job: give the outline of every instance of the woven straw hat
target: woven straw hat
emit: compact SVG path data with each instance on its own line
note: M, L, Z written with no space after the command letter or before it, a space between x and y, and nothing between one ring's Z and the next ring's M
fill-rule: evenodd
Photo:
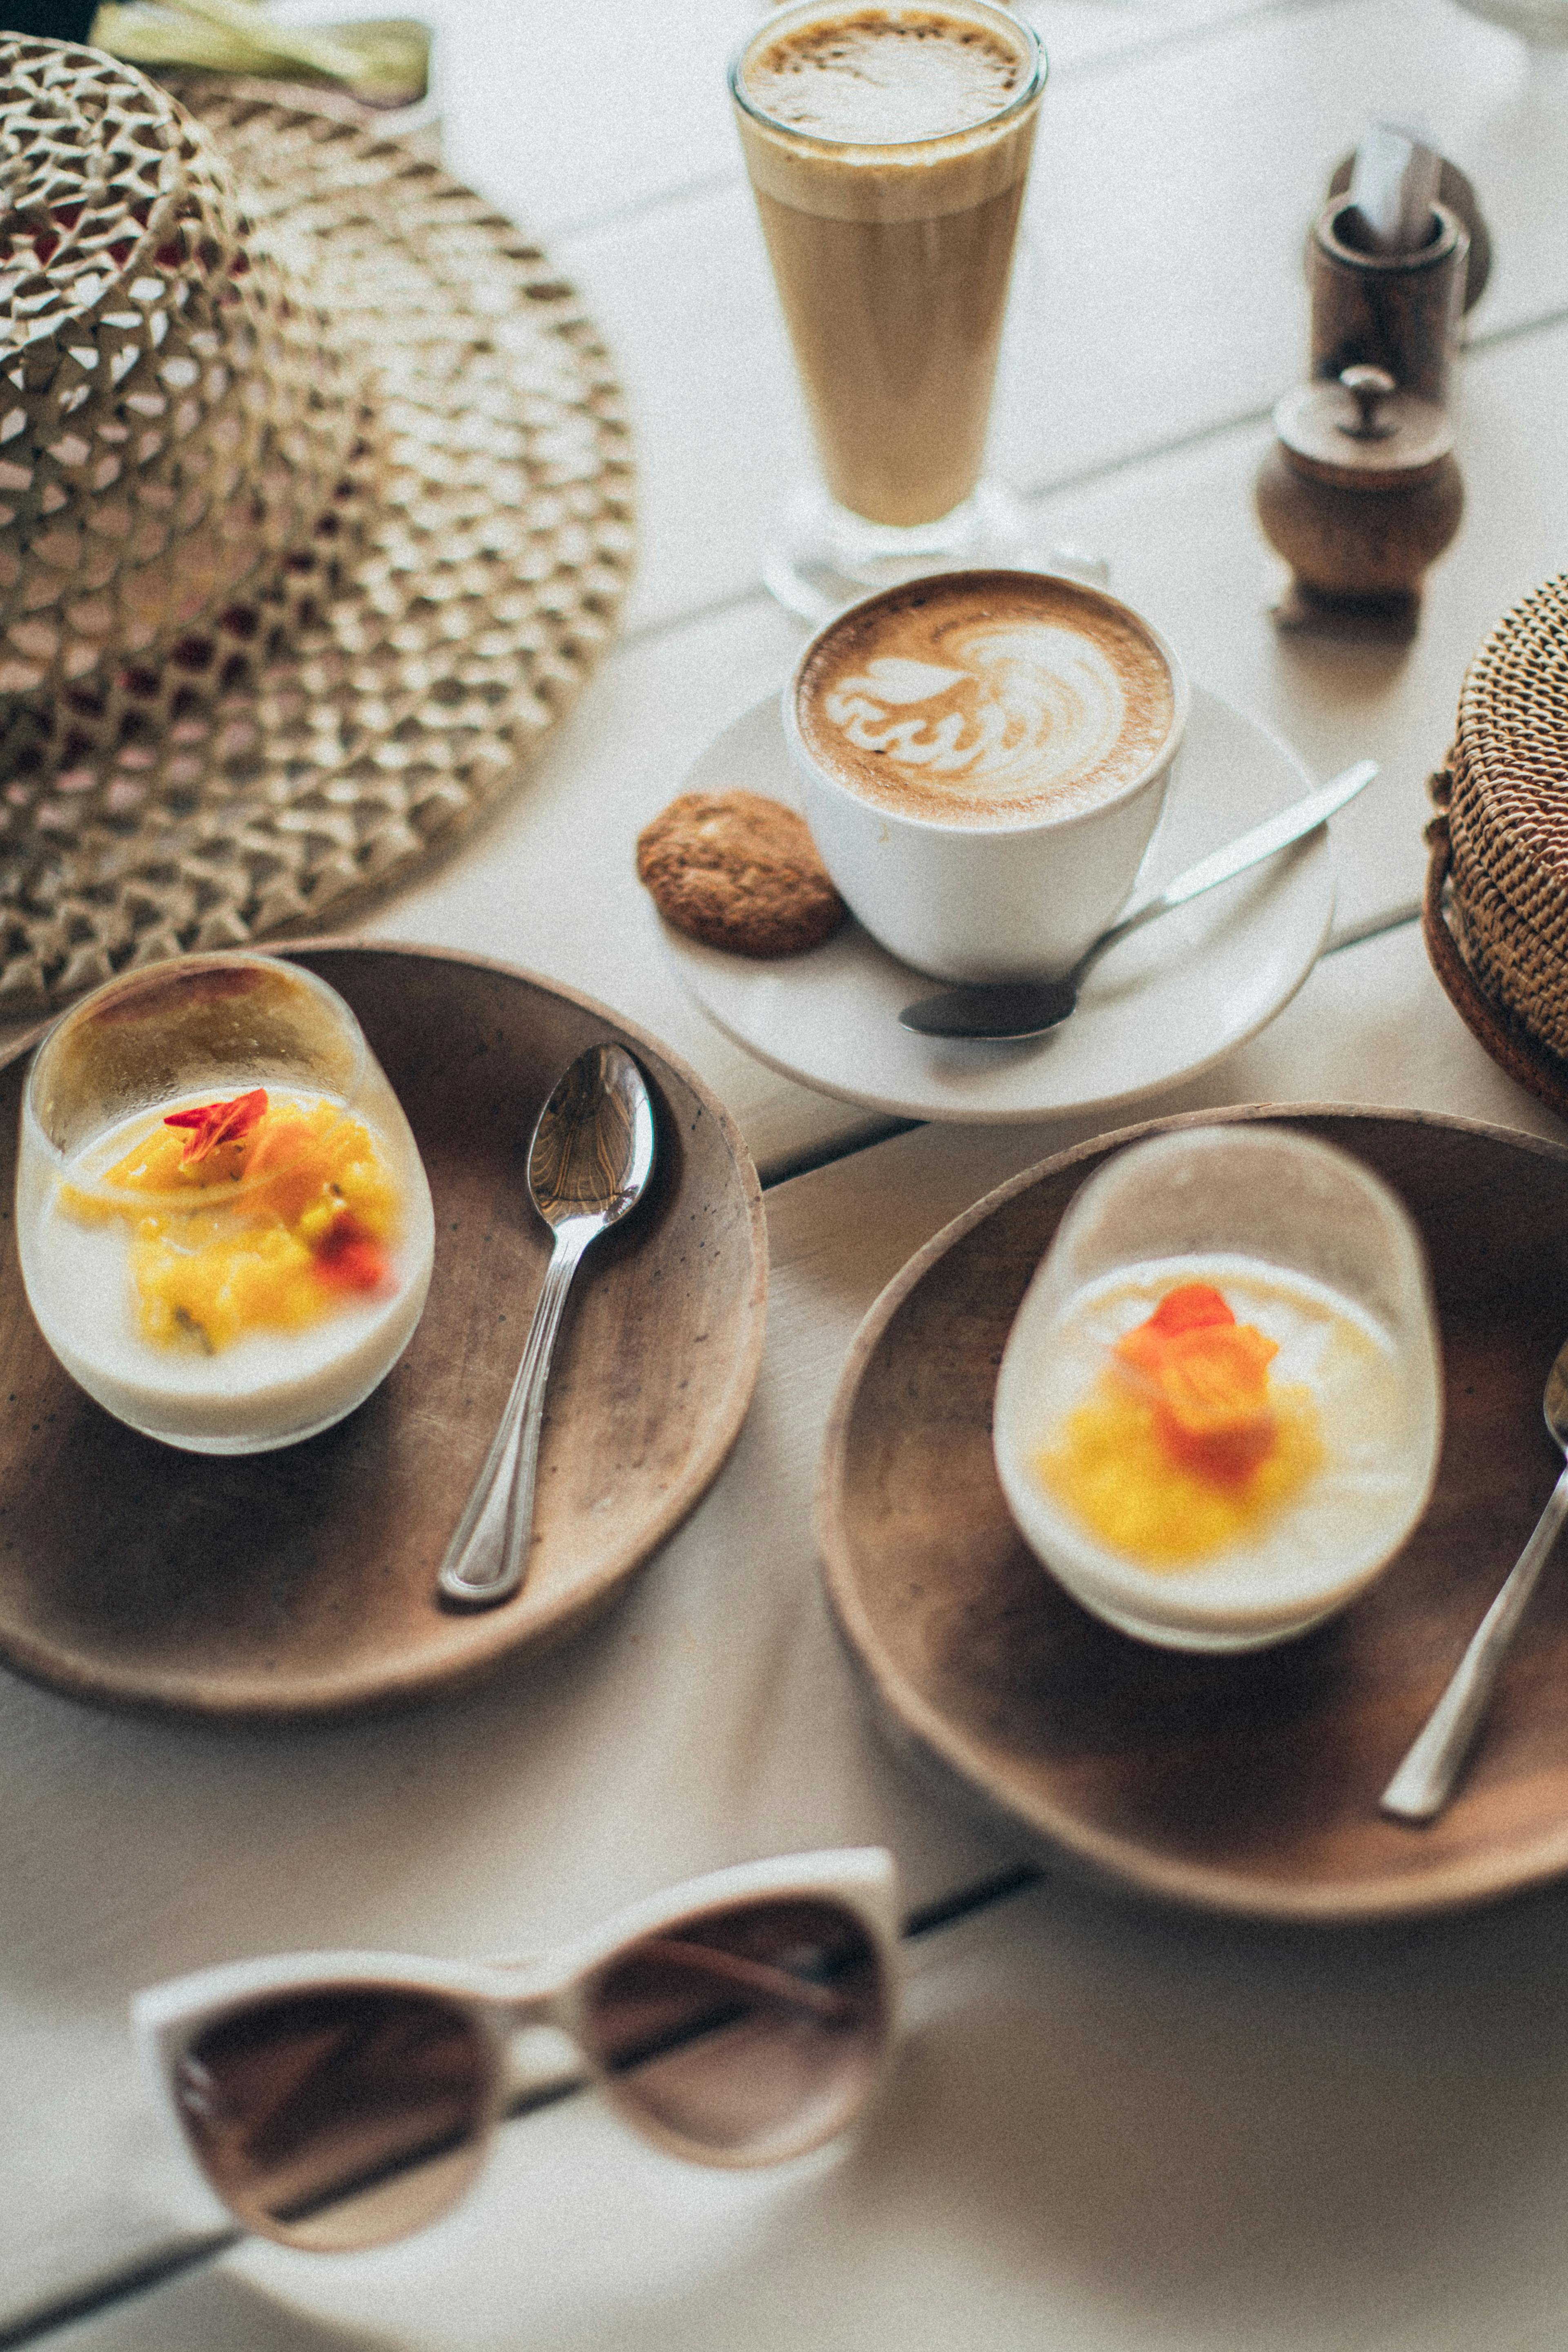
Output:
M244 83L193 86L192 114L130 68L85 47L0 38L0 1013L26 1013L135 963L331 921L446 845L503 790L574 694L612 628L630 563L630 459L618 392L578 300L513 227L431 163L364 129L353 110Z
M1471 664L1461 690L1456 739L1447 769L1432 781L1442 814L1430 829L1434 858L1428 884L1427 935L1439 977L1476 1034L1510 1071L1559 1108L1568 1108L1568 575L1548 583L1507 614Z

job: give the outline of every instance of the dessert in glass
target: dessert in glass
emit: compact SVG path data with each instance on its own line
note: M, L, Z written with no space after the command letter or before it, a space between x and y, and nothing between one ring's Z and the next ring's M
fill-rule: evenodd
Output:
M100 1404L140 1433L191 1452L242 1454L314 1436L363 1402L405 1349L422 1312L433 1266L434 1226L427 1181L408 1124L351 1010L329 985L298 965L264 956L224 953L176 959L111 982L61 1017L38 1047L25 1090L17 1168L17 1239L25 1285L38 1328L64 1369Z
M826 484L800 492L765 571L769 586L792 610L816 620L848 595L952 564L1008 562L1026 536L1021 509L1001 484L983 478L983 462L1013 255L1047 65L1034 30L992 1L799 0L772 11L734 58L729 79L742 142Z
M1077 1601L1122 1631L1162 1646L1211 1650L1253 1649L1299 1634L1352 1601L1394 1558L1426 1507L1441 1437L1441 1370L1423 1251L1407 1213L1388 1187L1346 1153L1288 1129L1258 1123L1178 1130L1119 1153L1077 1194L1024 1301L1005 1350L996 1395L994 1445L1003 1490L1026 1541Z

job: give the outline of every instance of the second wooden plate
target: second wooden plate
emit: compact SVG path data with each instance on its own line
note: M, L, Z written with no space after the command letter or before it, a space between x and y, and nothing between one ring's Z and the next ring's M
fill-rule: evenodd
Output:
M1457 1908L1544 1881L1568 1869L1568 1562L1544 1578L1460 1793L1437 1822L1415 1829L1382 1817L1376 1801L1533 1525L1561 1466L1541 1420L1544 1375L1568 1332L1568 1150L1505 1130L1398 1112L1241 1110L1153 1122L1064 1154L1004 1185L937 1235L888 1287L856 1339L829 1423L818 1507L818 1537L837 1619L893 1738L943 1780L1057 1857L1123 1885L1205 1908L1282 1919L1349 1921ZM1354 1152L1401 1193L1424 1235L1442 1326L1447 1416L1439 1478L1426 1516L1392 1568L1354 1606L1304 1639L1243 1658L1163 1652L1123 1637L1079 1609L1026 1549L1006 1511L991 1458L991 1405L1001 1350L1026 1284L1081 1181L1125 1141L1173 1128L1269 1117Z

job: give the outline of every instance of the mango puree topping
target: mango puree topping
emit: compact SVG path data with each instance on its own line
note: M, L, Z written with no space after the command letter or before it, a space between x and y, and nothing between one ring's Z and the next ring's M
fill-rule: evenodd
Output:
M1202 1559L1256 1529L1301 1488L1324 1458L1316 1410L1306 1388L1275 1386L1268 1370L1279 1348L1253 1325L1239 1325L1221 1293L1205 1284L1187 1284L1169 1292L1149 1318L1116 1343L1112 1362L1088 1400L1068 1416L1058 1444L1040 1453L1034 1466L1047 1490L1100 1540L1149 1570L1174 1570Z
M329 1102L270 1105L264 1088L232 1098L170 1114L102 1175L97 1193L62 1186L61 1207L87 1224L123 1218L131 1226L131 1260L142 1336L159 1344L192 1346L215 1354L247 1331L298 1329L314 1322L350 1297L377 1291L389 1278L387 1248L398 1230L399 1193L367 1128Z

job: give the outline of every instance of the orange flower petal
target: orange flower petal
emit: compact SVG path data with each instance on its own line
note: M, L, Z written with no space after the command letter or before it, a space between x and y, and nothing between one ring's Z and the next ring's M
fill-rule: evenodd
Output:
M1191 1328L1211 1326L1235 1326L1234 1311L1217 1290L1206 1284L1194 1283L1178 1286L1163 1297L1148 1322L1163 1334L1174 1334Z
M1215 1327L1233 1328L1236 1320L1231 1308L1217 1290L1205 1284L1182 1285L1166 1295L1148 1318L1116 1343L1114 1353L1126 1363L1157 1380L1171 1345L1185 1332Z
M182 1152L181 1167L192 1166L205 1160L218 1145L241 1141L266 1113L268 1099L265 1088L256 1088L239 1097L166 1116L164 1125L191 1130Z

